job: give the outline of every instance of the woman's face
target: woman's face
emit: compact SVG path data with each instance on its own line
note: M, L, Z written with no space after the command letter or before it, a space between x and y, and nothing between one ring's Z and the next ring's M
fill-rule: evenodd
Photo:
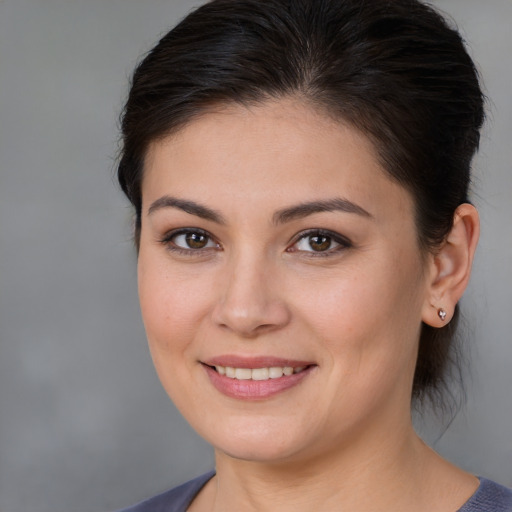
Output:
M313 456L370 439L390 439L409 425L411 391L422 313L428 301L428 278L418 246L411 195L385 175L368 140L352 128L334 122L291 98L250 108L232 106L200 116L175 135L153 144L147 155L143 185L142 225L138 269L141 307L153 360L164 388L190 424L222 453L247 460L286 461Z

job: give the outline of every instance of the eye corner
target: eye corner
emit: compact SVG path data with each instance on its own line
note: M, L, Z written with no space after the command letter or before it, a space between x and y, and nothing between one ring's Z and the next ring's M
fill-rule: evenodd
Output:
M333 231L319 228L313 228L301 232L296 235L291 244L287 247L286 252L293 253L300 253L307 257L322 257L333 256L353 247L352 242L346 237ZM313 242L317 245L316 249L312 246ZM316 242L312 241L316 238Z
M168 251L175 254L189 256L200 256L213 251L222 250L221 244L208 232L200 228L188 227L174 229L167 232L157 240Z

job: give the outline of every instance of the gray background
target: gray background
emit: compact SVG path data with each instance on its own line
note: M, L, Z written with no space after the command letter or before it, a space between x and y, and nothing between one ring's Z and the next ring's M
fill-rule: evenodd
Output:
M137 60L173 23L200 2L161 0L0 0L0 512L60 512L105 511L124 506L209 469L214 464L210 449L186 425L162 391L151 366L137 304L135 258L130 240L131 212L114 182L118 114L126 94L128 78ZM434 3L455 17L482 72L491 104L481 152L475 164L475 201L481 211L483 232L471 286L464 305L469 322L472 362L468 404L435 445L441 453L471 471L512 486L512 216L512 64L512 2L508 0L440 0ZM421 429L432 443L444 430L431 421Z

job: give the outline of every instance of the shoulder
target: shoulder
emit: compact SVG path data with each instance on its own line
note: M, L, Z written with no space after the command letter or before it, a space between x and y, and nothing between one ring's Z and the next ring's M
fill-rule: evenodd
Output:
M117 512L185 512L187 508L204 485L214 476L215 472L211 471L170 490L139 503L135 505Z
M512 490L494 482L480 477L480 485L474 494L458 512L512 512Z

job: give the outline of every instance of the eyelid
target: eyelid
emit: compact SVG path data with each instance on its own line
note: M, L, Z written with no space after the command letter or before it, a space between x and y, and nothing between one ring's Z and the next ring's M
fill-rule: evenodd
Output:
M158 241L170 251L187 255L197 255L206 251L217 250L221 248L220 244L213 235L204 229L192 227L188 227L184 228L179 228L168 231ZM187 248L179 246L172 241L172 239L180 235L185 235L192 233L196 233L204 236L217 245L214 247L207 247L192 249L194 248Z
M322 256L327 256L332 254L349 248L353 246L352 242L346 237L336 232L321 228L310 228L299 233L293 238L291 243L288 245L287 252L301 252L313 257ZM325 236L330 238L339 246L323 251L312 251L295 250L291 249L301 240L312 235L316 235Z
M299 252L313 257L320 256L328 256L349 248L353 246L352 242L346 237L336 232L327 229L319 228L311 228L302 231L295 235L292 240L288 245L286 251L289 252ZM201 254L207 251L223 249L221 245L213 235L204 229L193 227L187 227L170 230L157 240L170 251L192 256ZM325 236L331 238L338 246L323 251L309 251L293 249L298 242L307 237L315 235ZM208 238L211 242L215 243L215 247L191 248L185 248L173 243L172 239L180 235L188 234L195 233L200 234Z

